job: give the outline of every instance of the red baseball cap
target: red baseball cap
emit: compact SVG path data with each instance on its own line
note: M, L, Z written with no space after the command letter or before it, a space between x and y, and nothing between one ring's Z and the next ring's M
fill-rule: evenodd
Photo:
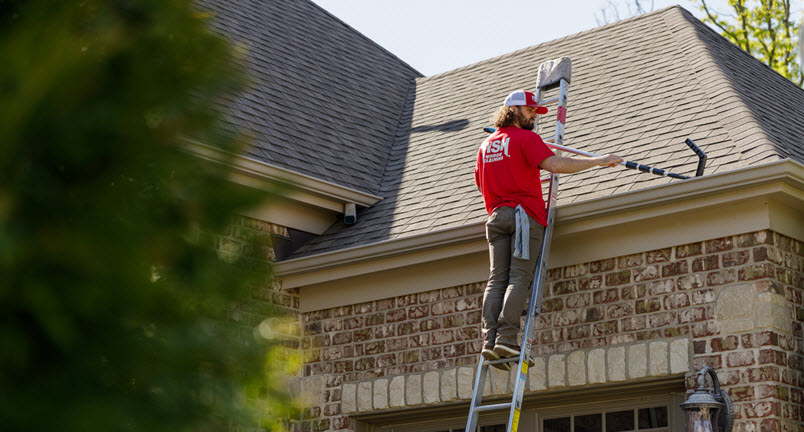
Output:
M507 96L504 102L504 105L509 106L526 106L535 107L537 114L544 114L548 112L548 108L537 104L537 99L534 93L522 90L516 90Z

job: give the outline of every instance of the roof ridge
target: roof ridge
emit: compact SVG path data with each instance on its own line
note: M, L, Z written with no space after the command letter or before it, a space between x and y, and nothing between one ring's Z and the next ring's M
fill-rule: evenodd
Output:
M689 48L678 47L696 80L696 85L703 85L709 80L708 88L723 87L727 92L708 91L704 93L710 105L718 111L717 121L740 151L744 153L750 158L750 154L774 153L773 141L762 126L754 113L740 94L733 81L728 77L727 73L716 59L709 44L701 38L700 31L710 32L717 38L723 38L716 32L696 18L690 12L679 7L678 19L683 20L686 25L673 31L673 24L668 21L675 17L668 14L662 18L676 44L683 40L692 41L700 48L694 51ZM730 117L737 117L743 121L741 127L730 127L723 121ZM748 138L752 139L753 147L741 146ZM693 54L698 54L698 60L692 58ZM749 55L735 46L740 52Z
M634 21L648 18L656 15L663 14L674 8L683 9L680 5L673 5L658 10L643 14L630 17L600 26L584 30L568 35L542 42L510 52L453 69L432 75L423 77L422 80L428 80L432 78L441 77L462 71L474 67L479 67L487 63L494 62L507 57L515 56L527 51L541 49L557 43L585 35L589 33L602 31Z

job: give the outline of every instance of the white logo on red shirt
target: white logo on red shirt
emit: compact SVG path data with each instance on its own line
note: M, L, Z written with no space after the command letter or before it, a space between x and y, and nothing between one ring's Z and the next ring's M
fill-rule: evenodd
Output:
M501 140L496 140L488 143L488 144L484 150L484 163L496 162L503 159L503 155L507 157L510 157L508 153L508 148L510 140L510 136L506 138Z

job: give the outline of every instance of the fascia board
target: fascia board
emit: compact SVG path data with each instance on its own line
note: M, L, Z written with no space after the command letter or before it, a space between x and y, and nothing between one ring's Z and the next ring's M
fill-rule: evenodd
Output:
M670 208L688 212L700 208L710 207L716 202L741 200L751 196L771 193L786 196L799 206L804 205L804 165L790 159L721 173L567 205L560 205L557 209L556 237L587 231L603 229L635 220L647 220ZM472 224L409 237L400 238L276 263L274 270L277 277L283 280L283 288L294 288L396 268L401 268L417 263L455 257L456 252L468 254L485 250L484 220ZM785 187L764 187L762 186L783 183ZM460 244L467 245L462 249L455 249Z
M242 155L230 153L199 142L187 139L185 148L191 153L202 159L217 163L228 163L234 171L232 180L236 182L247 186L274 191L273 185L280 183L288 187L285 197L314 207L342 213L345 204L353 203L363 207L369 207L380 201L382 197L348 188L323 180L302 174Z

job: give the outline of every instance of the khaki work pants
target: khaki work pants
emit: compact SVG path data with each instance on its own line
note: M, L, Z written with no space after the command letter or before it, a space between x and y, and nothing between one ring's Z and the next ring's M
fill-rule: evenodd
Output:
M493 211L486 224L486 237L489 243L490 261L490 275L483 299L482 319L484 346L493 346L496 342L511 345L517 345L517 335L520 329L520 321L528 296L529 290L544 234L545 228L528 215L530 236L529 259L525 260L512 257L514 249L514 237L516 228L515 217L515 209L511 207L502 207Z

